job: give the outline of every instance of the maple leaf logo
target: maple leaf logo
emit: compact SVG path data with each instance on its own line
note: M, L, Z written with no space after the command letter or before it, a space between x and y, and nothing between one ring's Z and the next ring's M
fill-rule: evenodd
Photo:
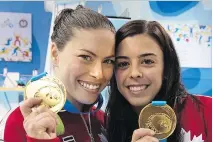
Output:
M186 142L204 142L204 140L202 140L202 135L201 133L198 137L194 135L192 141L191 138L191 131L186 132L182 127L181 132L181 133L183 137L183 141Z

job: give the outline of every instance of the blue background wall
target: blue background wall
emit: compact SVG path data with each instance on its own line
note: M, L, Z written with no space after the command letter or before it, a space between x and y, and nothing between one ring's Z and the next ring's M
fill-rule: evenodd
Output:
M45 64L47 48L48 44L49 33L52 15L50 12L45 12L44 7L44 2L40 1L32 2L28 1L20 2L14 2L10 1L8 2L0 2L0 12L8 12L27 13L31 13L32 15L32 54L33 52L32 62L27 63L23 62L7 62L1 61L0 64L0 73L2 73L4 66L7 66L9 72L20 72L21 74L30 75L32 74L32 70L37 69L38 69L39 72L43 72Z

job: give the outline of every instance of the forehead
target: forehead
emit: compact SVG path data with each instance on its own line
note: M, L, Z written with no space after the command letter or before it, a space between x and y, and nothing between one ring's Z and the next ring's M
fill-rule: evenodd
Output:
M162 53L162 51L158 43L150 36L146 34L139 34L134 36L125 38L119 45L118 48L117 55L127 55L131 56L138 55L145 53L153 53L157 55L161 55Z
M96 39L96 41L98 41L104 39L114 40L115 36L115 32L114 34L111 30L108 29L100 28L98 29L75 29L74 32L74 36L75 40L79 40L77 39L88 41L92 42L91 41L91 39Z
M74 35L70 41L69 41L65 47L65 49L66 50L71 52L71 51L75 52L73 51L81 49L86 49L91 51L97 54L112 54L114 53L115 35L114 33L107 29L83 29L79 30L75 30L74 32ZM66 47L70 47L68 48L66 48Z

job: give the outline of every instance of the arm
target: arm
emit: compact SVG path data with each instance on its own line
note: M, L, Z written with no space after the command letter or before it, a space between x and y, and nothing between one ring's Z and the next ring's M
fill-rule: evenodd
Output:
M39 104L41 100L35 99L30 99L21 104L23 105L19 107L14 111L11 114L8 118L5 127L4 136L4 140L7 142L60 142L59 138L56 137L56 124L57 122L55 114L49 110L50 109L44 107L40 107L36 108L37 112L32 112L32 107Z
M56 138L47 140L37 139L32 138L26 135L26 133L23 127L23 117L20 111L20 108L16 108L18 109L14 110L8 118L5 126L4 137L4 141L7 142L60 142L59 138L57 136Z
M9 142L25 142L26 140L26 133L23 127L23 116L21 114L19 106L18 108L13 111L9 116L6 122L4 133L4 141Z
M212 98L208 97L202 97L204 98L200 98L204 100L202 101L205 106L204 111L204 117L206 120L207 135L207 138L206 138L208 142L211 142L212 140Z

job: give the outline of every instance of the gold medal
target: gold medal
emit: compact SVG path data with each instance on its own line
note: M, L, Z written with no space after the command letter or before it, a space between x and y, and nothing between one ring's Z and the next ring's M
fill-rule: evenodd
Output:
M155 133L154 137L158 138L160 140L168 138L174 131L176 127L177 119L175 113L171 107L165 103L164 105L157 105L149 104L142 109L139 116L139 127L142 128L147 128L152 130L156 132ZM158 102L157 100L156 102Z
M63 107L65 103L66 99L66 91L65 87L61 81L55 77L51 76L45 76L41 78L40 78L37 80L28 82L25 88L25 95L24 97L25 99L30 98L40 98L42 99L42 103L40 104L48 106L52 111L56 113L60 111Z

